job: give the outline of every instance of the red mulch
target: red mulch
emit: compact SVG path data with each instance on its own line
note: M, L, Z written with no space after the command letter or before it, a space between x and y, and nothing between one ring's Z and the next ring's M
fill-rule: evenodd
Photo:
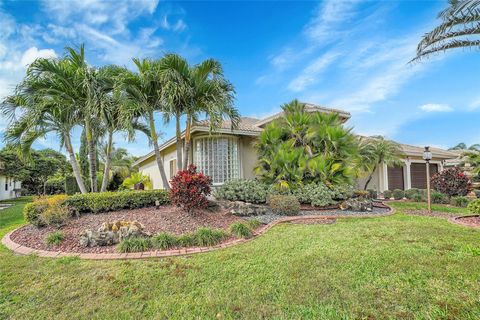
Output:
M154 207L103 213L99 214L85 214L78 218L72 219L59 229L52 227L38 228L32 225L25 226L17 230L11 235L11 239L17 243L32 248L43 250L70 252L93 253L107 253L116 252L115 246L93 247L84 248L80 246L79 241L80 234L86 229L96 230L105 222L111 222L119 220L130 221L137 221L144 225L146 232L153 234L161 232L167 232L178 235L185 233L194 231L201 227L209 227L221 229L227 229L232 223L243 220L242 219L230 214L227 210L214 212L206 211L197 212L193 214L189 214L175 207L169 206L164 206L157 209ZM58 230L62 231L65 237L60 245L49 247L44 243L44 239L48 234Z
M462 224L463 225L480 228L480 216L472 216L468 217L460 217L456 219L457 222Z

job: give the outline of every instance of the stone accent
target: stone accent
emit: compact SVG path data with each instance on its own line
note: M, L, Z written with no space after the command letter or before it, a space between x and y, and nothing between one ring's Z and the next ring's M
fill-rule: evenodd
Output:
M277 220L254 231L254 236L248 239L236 239L211 247L198 247L160 251L155 251L132 253L85 253L59 252L40 250L26 247L13 242L10 237L14 230L4 236L1 243L16 254L25 255L33 254L42 257L56 258L70 256L75 256L82 259L95 260L112 260L135 259L158 258L187 255L213 251L226 248L251 241L258 236L263 234L276 225L281 223L292 222L298 220L303 221L320 219L318 215L306 216L287 217ZM347 215L322 216L323 219L353 218L375 218L387 216L394 214L395 210L390 207L390 212L383 214L366 214L357 216Z
M125 239L132 237L140 237L149 236L144 231L144 226L136 221L116 221L112 223L103 223L100 228L96 231L89 230L85 230L80 236L80 245L87 247L102 246L113 245L118 243Z
M373 205L372 201L369 199L357 198L353 198L343 202L340 206L341 211L342 210L350 210L360 212L368 212L372 211Z
M239 201L217 201L218 205L230 211L231 214L239 216L253 216L258 215L269 214L273 212L267 205L259 204L255 204L247 202Z

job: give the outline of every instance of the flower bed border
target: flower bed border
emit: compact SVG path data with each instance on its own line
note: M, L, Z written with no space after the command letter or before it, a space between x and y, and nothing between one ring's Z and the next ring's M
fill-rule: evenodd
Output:
M327 218L331 219L344 218L366 218L383 217L391 215L395 213L395 209L387 205L385 205L389 208L388 212L381 214L337 215L326 215L290 216L276 220L254 231L253 236L247 239L234 239L218 245L207 247L195 247L172 250L153 251L130 253L78 253L72 252L50 251L30 248L19 244L11 240L10 236L17 229L13 230L5 235L2 240L2 244L15 253L21 255L36 255L40 257L50 258L77 257L88 260L117 260L134 259L157 258L188 255L212 251L230 247L250 241L263 234L277 224L299 220L322 219Z
M480 217L480 215L476 214L472 215L469 215L452 217L448 219L448 221L454 224L462 226L471 228L480 229L480 226L477 226L466 223L460 221L464 218L475 217Z

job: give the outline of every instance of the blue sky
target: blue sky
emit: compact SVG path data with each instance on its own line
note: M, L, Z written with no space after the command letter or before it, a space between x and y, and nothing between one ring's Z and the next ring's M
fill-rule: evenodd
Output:
M185 56L192 64L211 57L222 61L227 78L236 86L236 105L242 115L261 117L277 112L282 104L296 98L304 101L346 110L353 114L349 123L356 133L369 135L380 134L403 143L448 147L462 141L471 144L480 142L480 132L477 128L480 115L480 95L478 75L480 56L478 50L452 51L413 65L406 64L413 56L420 37L438 23L435 15L446 5L446 1L324 1L206 2L108 1L90 0L4 1L0 0L0 98L8 94L23 76L26 66L37 57L62 56L64 47L85 43L89 63L94 65L117 64L132 67L131 57L159 57L166 52L175 52ZM122 135L116 136L116 146L128 148L135 156L149 152L148 140L139 133L135 143L126 143ZM58 139L52 135L39 142L36 148L49 147L59 149ZM171 136L173 127L157 122L167 138ZM0 130L6 126L6 119L0 119Z

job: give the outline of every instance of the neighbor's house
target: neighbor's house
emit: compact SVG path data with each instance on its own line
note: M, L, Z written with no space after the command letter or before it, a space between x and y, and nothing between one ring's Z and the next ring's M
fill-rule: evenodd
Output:
M255 177L254 170L257 160L256 152L254 148L254 142L268 123L282 116L284 112L280 112L272 116L262 119L242 117L238 127L232 130L230 121L225 121L220 128L210 135L208 123L200 122L191 127L192 139L192 146L189 158L197 166L198 170L212 177L214 185L220 185L228 180L240 178L247 179ZM402 149L405 155L402 166L396 167L388 167L384 164L376 170L368 187L381 192L387 190L417 188L426 188L426 165L422 157L424 148L401 144ZM138 159L134 164L142 174L149 176L153 183L153 188L163 188L162 182L156 161L154 151ZM176 138L173 137L160 146L160 152L166 172L167 178L170 180L176 172ZM456 158L457 154L437 148L430 148L433 158L431 162L431 173L442 171L444 162L448 159ZM344 123L350 118L350 113L340 110L322 107L307 103L305 109L309 112L337 113ZM363 187L365 179L359 179L358 186Z
M20 195L21 183L20 181L16 181L12 178L0 175L0 200L4 200L11 199L18 197Z

